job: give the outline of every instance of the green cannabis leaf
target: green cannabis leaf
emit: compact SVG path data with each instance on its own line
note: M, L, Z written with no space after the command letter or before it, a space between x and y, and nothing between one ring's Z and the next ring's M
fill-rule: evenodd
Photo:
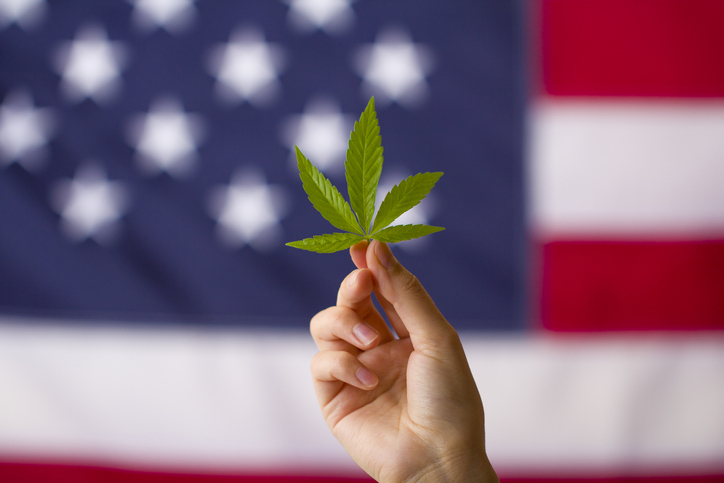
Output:
M288 246L323 253L330 253L346 249L364 239L362 236L351 233L334 233L330 234L319 235L298 241L287 243Z
M304 155L299 148L295 146L297 162L303 187L313 205L321 215L335 227L346 232L320 235L286 244L292 247L322 253L330 253L346 249L365 239L393 243L420 237L443 230L442 227L423 225L389 225L405 212L420 203L444 173L419 173L403 180L392 188L382 201L376 217L374 213L377 190L383 163L383 148L381 144L380 129L372 97L350 135L345 165L346 177L350 202L346 201L338 190Z

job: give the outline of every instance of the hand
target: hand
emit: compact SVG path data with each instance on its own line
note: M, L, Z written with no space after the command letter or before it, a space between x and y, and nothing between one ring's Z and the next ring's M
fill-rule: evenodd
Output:
M361 242L350 249L351 257L358 269L350 273L341 284L336 305L317 314L311 321L311 332L320 351L312 360L312 373L315 391L324 417L333 433L360 467L377 480L383 482L498 482L497 477L485 454L483 406L457 333L441 314L418 280L399 263L385 244L373 240L368 248L367 242ZM393 333L373 304L371 296L374 292L398 338Z

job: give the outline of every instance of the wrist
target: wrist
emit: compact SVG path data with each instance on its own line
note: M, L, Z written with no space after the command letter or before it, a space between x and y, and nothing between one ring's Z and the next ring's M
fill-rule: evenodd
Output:
M439 460L431 464L427 467L404 481L407 483L500 483L496 473L484 452L479 458L471 458L470 455L463 457L450 457Z

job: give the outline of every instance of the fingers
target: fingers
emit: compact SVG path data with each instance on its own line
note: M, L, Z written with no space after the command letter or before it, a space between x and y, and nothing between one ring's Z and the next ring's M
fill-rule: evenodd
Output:
M379 331L369 324L354 311L346 307L340 307L334 306L319 313L311 320L310 330L319 349L323 351L345 351L355 355L360 350L368 350L378 345L381 340Z
M373 280L373 290L376 293L378 301L387 315L393 328L398 337L403 338L407 337L409 335L407 330L400 320L389 302L379 295L375 290ZM367 254L368 242L364 240L350 247L350 255L355 265L360 269L367 268ZM391 341L393 337L393 335L385 323L383 332L389 332Z
M345 383L363 390L369 390L375 388L379 382L377 376L363 365L354 355L343 351L321 351L312 358L311 369L313 382L320 405L323 407L337 395Z
M368 350L382 343L390 341L393 337L384 320L374 306L371 297L374 285L371 273L367 268L352 271L341 284L338 294L337 305L322 311L313 317L310 326L311 333L320 350L345 351L355 354L360 350Z
M395 258L386 244L373 240L366 251L366 265L372 274L375 284L375 291L393 326L400 336L405 337L401 332L408 332L415 350L436 350L446 343L455 340L459 341L456 333L439 311L417 278L403 267Z
M358 312L364 318L371 310L374 310L374 305L372 304L371 295L374 285L371 273L367 268L360 268L350 273L342 282L339 289L337 299L337 306L347 307Z
M311 369L314 390L321 408L325 411L329 403L339 395L342 390L347 389L346 384L365 391L373 389L378 385L378 377L363 365L354 355L343 351L321 351L312 358Z
M366 252L368 244L367 240L364 240L350 247L350 255L353 262L358 268L367 268L366 259Z
M337 307L342 307L350 309L356 313L360 318L377 332L380 336L380 342L384 343L394 339L390 330L387 326L383 318L379 313L373 304L371 295L374 288L374 282L370 270L366 268L360 268L350 273L341 284L338 292L337 303Z

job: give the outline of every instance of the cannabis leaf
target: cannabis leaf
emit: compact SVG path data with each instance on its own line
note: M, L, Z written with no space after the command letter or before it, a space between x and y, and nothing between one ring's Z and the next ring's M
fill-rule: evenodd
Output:
M374 214L376 193L381 172L383 161L380 130L376 116L373 99L371 99L351 133L348 145L347 158L345 164L346 177L350 202L358 217L359 223L366 233L369 228Z
M331 234L318 235L313 237L298 241L287 243L288 246L323 253L330 253L346 249L364 239L362 236L351 233L335 233Z
M299 148L295 146L297 162L303 187L313 205L333 226L346 232L320 235L288 243L288 246L321 253L330 253L348 248L362 240L376 239L383 242L392 243L420 237L443 230L442 227L423 225L389 225L405 212L420 203L444 173L419 173L403 180L392 188L382 202L376 216L374 212L377 190L383 163L383 148L381 144L380 129L372 97L350 135L345 165L346 178L350 203L346 201L337 189L304 155Z
M441 171L434 173L418 173L417 175L411 176L394 186L384 199L376 216L372 230L373 233L390 224L402 214L418 204L425 198L437 181L443 174Z
M297 160L303 187L313 205L328 222L340 229L360 234L364 233L360 227L349 205L336 188L302 153L295 145Z
M406 225L395 225L381 230L374 235L374 239L384 242L389 243L417 238L433 233L444 230L445 229L441 227L424 225L420 224L415 225L411 224Z

